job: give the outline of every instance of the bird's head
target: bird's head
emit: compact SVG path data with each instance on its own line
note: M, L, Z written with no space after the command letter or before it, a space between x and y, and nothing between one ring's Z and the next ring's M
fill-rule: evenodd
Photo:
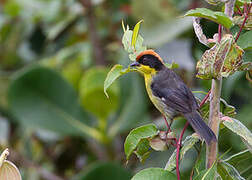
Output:
M137 57L135 62L130 65L131 67L135 67L139 72L145 74L149 74L156 73L156 72L161 70L164 66L163 60L162 59L155 51L151 50L146 50L142 52L137 56Z

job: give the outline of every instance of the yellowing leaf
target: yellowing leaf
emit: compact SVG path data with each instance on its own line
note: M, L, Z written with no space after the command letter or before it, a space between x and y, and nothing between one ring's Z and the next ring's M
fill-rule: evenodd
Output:
M142 20L138 22L135 26L133 30L132 40L131 45L135 47L136 42L138 35L139 30L140 28L140 24L144 21Z
M234 41L233 35L227 34L223 36L220 43L216 43L212 48L206 51L205 52L202 56L201 60L197 62L196 70L198 71L196 76L202 79L213 79L221 77L227 77L235 72L239 70L239 69L242 64L242 57L244 53L244 52Z
M124 32L124 34L122 38L122 43L124 47L125 50L129 53L129 57L131 61L135 61L136 60L136 56L143 51L147 49L146 46L143 46L143 39L138 33L140 27L140 23L143 21L141 21L137 23L133 31L128 29L130 28L127 25L127 29Z
M11 162L7 160L5 160L0 168L0 179L3 180L20 180L22 179L19 171L17 167Z

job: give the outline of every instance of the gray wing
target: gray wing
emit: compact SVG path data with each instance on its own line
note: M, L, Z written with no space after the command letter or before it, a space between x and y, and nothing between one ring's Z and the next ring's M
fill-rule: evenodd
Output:
M173 109L178 112L183 114L191 112L197 110L199 107L195 98L191 91L176 73L168 69L164 71L157 74L152 83L151 86L152 91L154 96L156 96L162 99L162 100L168 107Z

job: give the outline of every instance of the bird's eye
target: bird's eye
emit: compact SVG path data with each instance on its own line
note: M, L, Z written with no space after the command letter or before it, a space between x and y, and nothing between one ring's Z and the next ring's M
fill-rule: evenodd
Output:
M148 62L147 58L143 58L142 62L145 66L146 64L147 66Z

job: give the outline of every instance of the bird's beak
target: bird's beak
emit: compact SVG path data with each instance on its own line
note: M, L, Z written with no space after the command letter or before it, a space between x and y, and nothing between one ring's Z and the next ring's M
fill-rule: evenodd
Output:
M141 65L136 61L134 62L131 64L130 63L130 67L134 67L139 66Z

